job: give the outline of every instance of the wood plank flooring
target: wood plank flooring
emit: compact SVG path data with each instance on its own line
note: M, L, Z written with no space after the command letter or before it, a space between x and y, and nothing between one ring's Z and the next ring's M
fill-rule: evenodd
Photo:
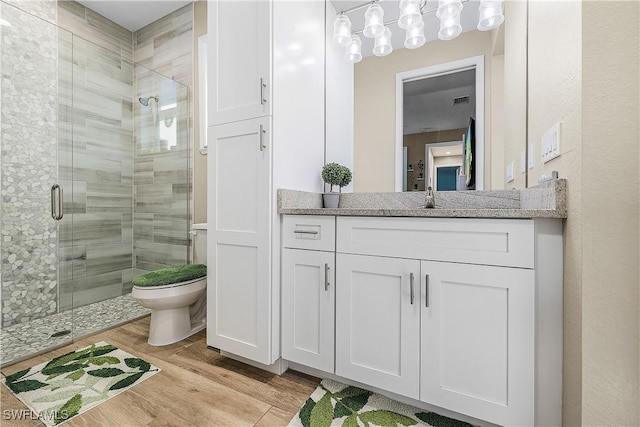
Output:
M2 369L2 377L47 361L54 357L99 341L105 341L161 367L161 372L115 397L95 407L66 423L68 427L123 426L254 426L267 427L286 426L319 383L319 379L289 370L281 376L275 375L222 356L218 353L207 348L205 330L172 346L154 347L147 344L149 317L85 338L75 343ZM12 419L6 411L27 409L25 405L3 386L0 386L2 411L0 423L3 427L32 427L45 425L38 420Z

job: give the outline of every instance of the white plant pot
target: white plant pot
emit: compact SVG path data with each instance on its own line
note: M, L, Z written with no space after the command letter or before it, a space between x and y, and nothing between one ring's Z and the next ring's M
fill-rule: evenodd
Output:
M339 199L340 193L330 192L328 193L323 193L323 198L324 208L338 208L339 203Z

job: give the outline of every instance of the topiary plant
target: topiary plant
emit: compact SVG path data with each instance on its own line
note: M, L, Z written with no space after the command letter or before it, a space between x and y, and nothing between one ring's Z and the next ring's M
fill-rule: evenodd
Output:
M323 165L321 176L324 182L330 185L330 191L333 192L333 185L337 186L341 188L347 185L351 182L352 178L352 174L349 168L346 167L334 162Z

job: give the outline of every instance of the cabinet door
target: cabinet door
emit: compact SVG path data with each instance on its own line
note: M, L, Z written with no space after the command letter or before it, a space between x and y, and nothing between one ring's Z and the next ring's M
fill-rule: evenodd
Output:
M264 116L270 114L271 67L270 63L271 17L271 1L210 1L208 5L208 78L209 96L208 101L209 125L215 125Z
M534 425L534 329L535 313L534 270L424 261L421 265L422 298L421 377L420 400L438 406L501 425Z
M416 260L397 259L345 254L337 254L336 267L336 374L363 383L416 399L419 395L419 347L420 331L419 282L420 262Z
M207 344L261 363L270 363L271 297L271 262L269 232L271 213L270 205L271 195L269 127L270 123L268 118L257 119L210 127L208 163L208 312Z
M282 260L282 358L327 372L334 373L334 358L335 270L334 253L292 249L284 249Z

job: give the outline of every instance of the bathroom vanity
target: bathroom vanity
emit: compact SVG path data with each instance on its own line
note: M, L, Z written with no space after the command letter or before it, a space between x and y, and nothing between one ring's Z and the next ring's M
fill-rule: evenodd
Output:
M299 192L281 193L282 233L282 356L285 360L380 390L499 425L561 425L562 356L562 219L565 208L556 193L565 183L554 183L535 196L549 197L556 206L551 209L533 209L527 197L510 197L520 192L480 192L464 195L450 195L452 199L494 194L496 200L482 201L509 205L498 208L479 206L464 209L448 206L441 196L442 209L390 206L419 200L414 194L347 195L346 208L330 209L313 208L313 197Z

